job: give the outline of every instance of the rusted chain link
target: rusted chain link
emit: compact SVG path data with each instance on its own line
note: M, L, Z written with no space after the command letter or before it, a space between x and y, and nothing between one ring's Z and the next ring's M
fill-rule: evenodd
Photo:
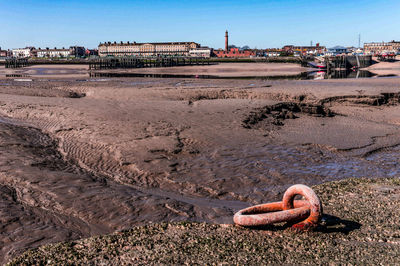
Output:
M322 205L318 197L312 189L304 185L295 185L288 188L283 197L283 201L257 205L241 210L234 215L234 221L237 225L249 227L254 226L260 226L283 222L287 222L293 226L291 227L300 230L307 230L316 226L317 226L321 219L322 215ZM302 195L306 200L294 200L296 195Z

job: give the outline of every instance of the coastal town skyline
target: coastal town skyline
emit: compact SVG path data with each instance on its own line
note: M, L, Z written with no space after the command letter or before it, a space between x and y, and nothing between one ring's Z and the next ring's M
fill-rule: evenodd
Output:
M248 1L244 4L239 1L220 1L216 2L202 1L200 7L198 2L190 1L183 3L176 1L122 1L118 4L101 1L87 1L83 3L76 1L36 1L24 0L19 2L1 1L0 20L5 27L0 28L0 45L4 50L27 46L44 47L65 47L73 44L93 48L97 47L100 42L111 41L164 42L185 41L194 41L213 48L224 48L223 31L230 30L230 44L241 47L247 45L251 48L266 48L281 47L288 44L301 45L305 46L318 43L330 47L337 45L358 46L359 33L361 37L361 45L366 42L397 40L400 23L379 11L384 5L394 9L400 7L398 1L353 1L349 3L342 1L331 3L324 1L270 1L266 3L259 1ZM367 19L373 13L374 19Z

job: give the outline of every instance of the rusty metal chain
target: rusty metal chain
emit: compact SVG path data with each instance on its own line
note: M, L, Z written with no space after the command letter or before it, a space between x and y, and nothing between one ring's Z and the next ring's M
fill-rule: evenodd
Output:
M309 187L304 185L298 184L299 185L294 185L287 189L283 197L283 201L257 205L238 211L234 216L234 223L241 226L250 227L268 225L276 223L287 222L296 230L308 230L317 226L321 219L323 211L321 201L313 190ZM294 200L296 195L302 195L306 200Z

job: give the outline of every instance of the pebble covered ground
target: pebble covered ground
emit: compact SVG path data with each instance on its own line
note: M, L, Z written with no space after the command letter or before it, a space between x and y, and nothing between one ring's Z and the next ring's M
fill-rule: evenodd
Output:
M351 179L326 183L312 187L323 201L324 215L321 225L314 232L297 233L282 225L254 230L246 229L231 225L220 225L200 223L165 223L134 227L127 231L120 231L110 235L93 237L77 241L48 245L28 251L9 262L9 265L77 264L195 264L263 264L267 263L278 264L374 264L400 264L400 258L400 181L397 177L389 179Z

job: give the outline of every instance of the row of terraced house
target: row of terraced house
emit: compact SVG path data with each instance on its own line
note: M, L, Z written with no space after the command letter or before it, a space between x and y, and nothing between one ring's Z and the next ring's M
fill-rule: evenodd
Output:
M394 40L390 42L377 42L365 43L364 46L364 51L366 54L377 55L386 54L384 53L399 54L400 52L400 41L394 41Z
M59 58L78 57L82 57L87 55L90 51L81 46L72 46L68 48L44 48L45 49L32 47L18 48L10 50L0 50L0 57L5 57L26 58L34 57L41 58Z

